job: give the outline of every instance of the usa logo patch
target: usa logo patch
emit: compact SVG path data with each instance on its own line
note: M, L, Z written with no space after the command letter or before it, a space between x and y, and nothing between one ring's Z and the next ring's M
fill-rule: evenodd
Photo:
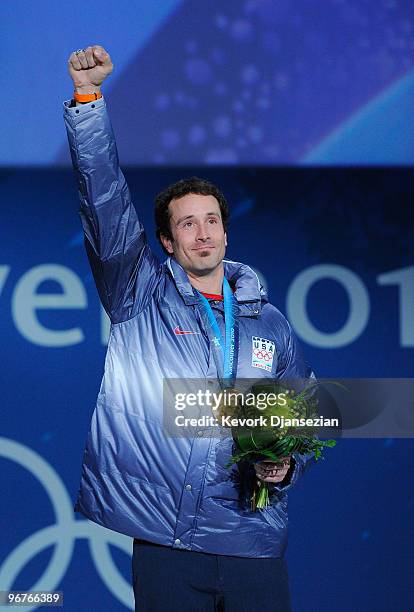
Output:
M273 360L275 352L275 344L273 341L263 338L252 336L252 367L263 369L269 372L271 372L273 364Z

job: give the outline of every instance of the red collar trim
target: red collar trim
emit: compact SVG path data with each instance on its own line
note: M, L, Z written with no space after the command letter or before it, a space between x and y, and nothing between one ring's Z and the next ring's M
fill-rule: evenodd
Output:
M223 295L219 294L213 294L202 292L201 292L202 294L205 298L219 301L223 301Z

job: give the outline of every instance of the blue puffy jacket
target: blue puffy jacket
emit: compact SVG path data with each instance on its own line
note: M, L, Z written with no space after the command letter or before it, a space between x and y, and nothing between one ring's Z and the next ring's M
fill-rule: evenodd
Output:
M246 557L282 557L287 541L287 491L297 480L308 461L295 454L285 485L273 486L270 507L253 513L242 498L238 466L226 467L234 446L230 434L223 438L211 437L203 427L192 438L167 436L163 428L163 378L216 378L217 373L194 293L184 269L172 258L161 264L150 248L130 197L130 193L119 164L116 146L104 99L72 109L64 102L64 116L81 203L80 213L85 235L85 245L101 300L112 322L103 377L84 453L81 485L75 509L93 521L124 534L180 549ZM280 312L268 302L265 292L252 268L237 262L224 260L225 276L234 287L239 309L239 343L238 378L270 379L308 377L312 374L303 359L289 324ZM258 337L274 343L275 353L271 368L253 367L252 341ZM213 301L213 309L219 325L223 330L223 303ZM180 330L197 331L192 334L179 334Z

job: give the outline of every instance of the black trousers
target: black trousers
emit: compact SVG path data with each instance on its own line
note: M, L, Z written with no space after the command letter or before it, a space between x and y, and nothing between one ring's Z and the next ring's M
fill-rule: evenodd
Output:
M213 612L291 612L287 567L285 560L280 558L257 559L209 554L175 549L135 539L133 546L132 571L135 600L135 612Z

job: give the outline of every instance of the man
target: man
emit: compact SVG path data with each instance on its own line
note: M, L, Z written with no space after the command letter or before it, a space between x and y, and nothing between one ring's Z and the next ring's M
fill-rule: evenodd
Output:
M117 149L100 86L113 69L109 54L99 44L71 53L68 64L74 87L74 100L64 103L64 115L81 204L80 213L85 235L85 244L99 294L112 323L104 374L85 450L81 484L76 509L93 521L134 538L133 575L136 610L235 610L288 612L290 608L287 572L283 557L287 538L287 490L297 481L307 463L302 456L286 457L284 467L266 461L255 464L252 474L271 484L271 504L267 509L254 512L241 499L236 477L237 466L230 470L225 466L233 452L231 435L221 440L207 435L207 428L200 428L193 437L170 437L163 430L163 379L174 378L229 379L233 377L270 379L311 376L289 325L279 311L270 305L255 273L248 266L224 259L227 242L227 203L219 190L208 182L195 178L178 182L160 194L156 201L157 234L169 259L161 264L149 247L118 163ZM253 367L252 343L256 338L275 348L266 367Z

